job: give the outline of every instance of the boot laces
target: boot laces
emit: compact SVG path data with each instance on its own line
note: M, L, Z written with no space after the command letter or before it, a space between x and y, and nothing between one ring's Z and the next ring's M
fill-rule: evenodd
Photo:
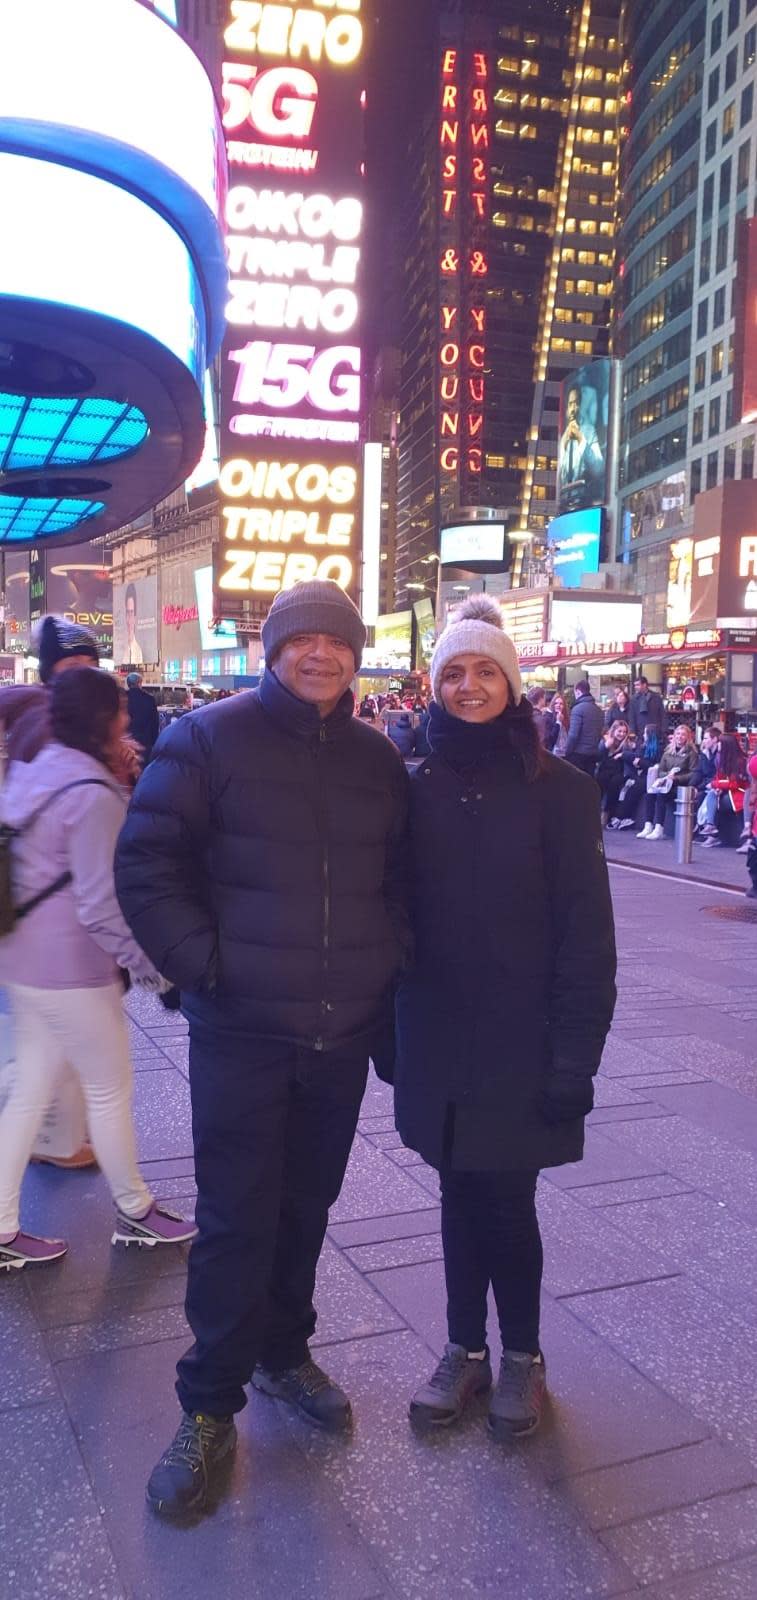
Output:
M499 1393L510 1395L520 1400L524 1400L527 1396L529 1385L533 1374L534 1364L533 1358L523 1359L517 1359L509 1355L504 1354L498 1384Z
M163 1465L168 1466L178 1465L189 1466L193 1472L204 1467L205 1454L212 1442L216 1425L212 1420L204 1416L193 1417L185 1415L173 1440L163 1458Z
M439 1390L443 1393L448 1393L454 1389L467 1362L467 1352L447 1347L430 1381L430 1387Z
M295 1370L293 1376L298 1386L309 1396L314 1398L331 1387L331 1381L323 1370L312 1360L308 1360Z

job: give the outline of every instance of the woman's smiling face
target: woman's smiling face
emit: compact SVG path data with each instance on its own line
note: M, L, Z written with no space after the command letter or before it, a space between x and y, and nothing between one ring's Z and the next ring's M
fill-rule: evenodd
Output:
M506 709L510 698L508 680L499 665L489 658L465 652L448 663L443 672L440 689L443 707L451 715L471 723L485 723L496 718Z

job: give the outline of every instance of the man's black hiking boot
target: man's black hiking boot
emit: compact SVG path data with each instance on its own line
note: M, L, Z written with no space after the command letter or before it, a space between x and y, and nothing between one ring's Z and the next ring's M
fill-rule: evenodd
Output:
M217 1418L199 1412L192 1415L184 1413L175 1437L154 1469L148 1483L146 1494L147 1502L155 1512L164 1518L177 1519L197 1514L205 1509L211 1494L221 1477L221 1469L231 1462L238 1442L233 1418Z
M350 1401L344 1391L309 1357L302 1365L276 1373L260 1366L256 1367L252 1379L253 1386L264 1394L284 1401L294 1407L306 1421L328 1432L341 1433L349 1429L352 1418Z

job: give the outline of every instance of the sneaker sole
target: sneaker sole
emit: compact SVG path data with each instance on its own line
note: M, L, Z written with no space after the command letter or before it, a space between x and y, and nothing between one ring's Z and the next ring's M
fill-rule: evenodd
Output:
M266 1378L253 1375L250 1385L268 1398L288 1405L292 1410L311 1426L321 1431L337 1435L349 1432L353 1422L353 1415L351 1406L337 1418L332 1420L323 1420L315 1417L300 1404L279 1391L275 1386L269 1384Z
M519 1427L509 1423L504 1419L490 1416L487 1421L487 1427L490 1434L494 1439L500 1442L509 1443L531 1436L538 1430L541 1422L541 1416L537 1417L533 1422L523 1427Z
M134 1244L140 1247L154 1248L160 1246L174 1246L193 1242L197 1235L196 1230L183 1237L172 1239L163 1239L158 1237L137 1235L120 1231L117 1227L111 1237L111 1245L123 1244L127 1247Z

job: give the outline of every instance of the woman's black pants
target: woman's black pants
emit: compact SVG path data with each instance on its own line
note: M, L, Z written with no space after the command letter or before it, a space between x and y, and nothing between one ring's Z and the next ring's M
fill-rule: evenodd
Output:
M486 1346L487 1294L492 1285L504 1349L539 1353L539 1322L543 1253L535 1203L538 1172L464 1172L445 1167L440 1171L443 1245L448 1303L448 1339L470 1351L480 1351Z

